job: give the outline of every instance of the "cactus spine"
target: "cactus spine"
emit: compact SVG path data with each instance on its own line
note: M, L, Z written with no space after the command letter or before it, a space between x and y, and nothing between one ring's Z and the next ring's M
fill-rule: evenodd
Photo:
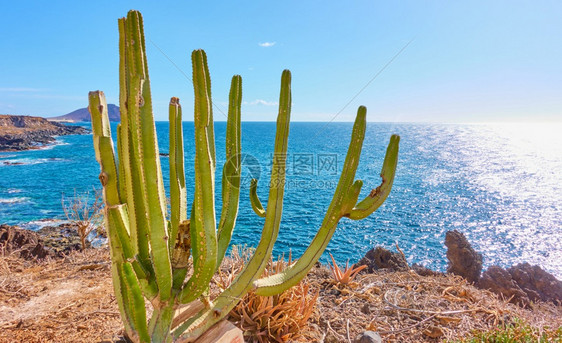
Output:
M279 231L282 213L291 103L291 73L286 69L282 74L276 136L268 202L265 210L257 196L257 181L252 181L250 196L253 210L265 219L262 235L254 254L240 274L224 292L214 299L207 299L210 281L225 256L236 221L240 194L241 150L240 127L242 81L240 76L234 76L231 83L226 138L226 162L222 170L222 208L217 225L214 200L216 163L210 78L205 51L197 50L192 53L195 106L195 191L189 217L187 212L181 106L178 98L172 98L169 107L170 133L170 212L168 217L153 115L145 47L142 16L136 11L130 11L126 18L119 19L120 85L121 122L117 127L117 159L112 141L105 97L102 91L89 92L89 101L96 158L100 165L100 181L104 189L105 219L109 234L114 291L127 336L136 342L154 342L193 341L226 315L250 289L264 295L277 294L298 283L321 256L342 217L358 220L367 217L384 202L391 189L397 162L399 137L392 135L381 173L383 183L357 204L362 184L355 176L365 132L366 108L359 108L342 174L332 201L319 231L301 258L283 273L260 279L269 259ZM192 318L175 318L176 310L200 298L205 298L205 308ZM152 317L147 321L145 298L153 305ZM193 257L193 274L186 280L189 256Z

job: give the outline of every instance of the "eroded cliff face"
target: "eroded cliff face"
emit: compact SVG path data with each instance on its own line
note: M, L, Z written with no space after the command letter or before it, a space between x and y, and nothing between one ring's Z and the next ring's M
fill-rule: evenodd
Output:
M55 140L54 136L77 134L83 134L87 132L83 127L73 126L68 126L58 123L49 121L40 117L9 115L0 115L0 151L14 151L31 149L43 145L53 142Z

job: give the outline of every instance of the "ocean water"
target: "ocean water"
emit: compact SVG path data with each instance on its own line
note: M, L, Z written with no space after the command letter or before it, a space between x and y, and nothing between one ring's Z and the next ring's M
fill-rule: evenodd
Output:
M416 262L438 270L445 270L447 264L444 241L446 231L455 229L464 232L475 248L483 254L485 266L496 264L506 267L524 261L541 266L562 279L562 135L561 124L447 124L369 123L361 159L356 178L365 180L361 198L380 183L379 173L390 134L395 133L401 136L399 164L393 190L384 205L367 219L360 221L342 219L327 249L338 260L355 262L371 247L378 245L393 249L397 243L412 263ZM95 160L91 135L58 137L57 144L41 150L0 153L0 223L17 224L32 228L40 226L42 219L64 219L60 199L99 188L99 168ZM287 180L282 223L274 254L292 251L297 257L303 252L317 231L334 192L349 141L352 123L291 123L287 163ZM258 193L266 206L276 123L243 122L242 126L243 176L239 215L233 238L233 244L257 245L264 221L252 212L248 196L248 183L250 176L259 177ZM184 122L184 130L188 200L191 204L193 190L193 122ZM217 216L220 216L220 187L224 150L225 122L217 122L215 126L217 146ZM159 121L156 125L161 152L168 152L168 123ZM169 170L167 157L161 157L166 187Z

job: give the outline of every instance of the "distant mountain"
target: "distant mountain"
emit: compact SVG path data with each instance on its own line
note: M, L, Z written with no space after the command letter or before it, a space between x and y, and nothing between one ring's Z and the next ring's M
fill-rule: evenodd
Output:
M87 108L82 108L61 116L45 118L50 121L67 122L90 122L91 120L90 114ZM119 107L113 104L108 104L108 110L109 120L119 122L120 120L120 116Z

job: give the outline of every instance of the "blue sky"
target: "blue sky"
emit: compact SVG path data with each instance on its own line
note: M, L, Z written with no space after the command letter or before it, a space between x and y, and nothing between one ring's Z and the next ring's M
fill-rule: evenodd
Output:
M239 74L243 77L243 120L275 120L281 70L291 69L293 77L293 121L352 121L358 105L367 105L369 121L436 122L562 121L562 1L353 1L223 1L194 3L158 1L87 1L4 1L0 7L0 113L52 116L64 114L87 105L87 91L102 89L111 103L118 103L118 46L117 19L133 8L143 12L155 114L158 121L167 119L167 106L170 96L180 96L187 121L191 119L193 97L190 83L168 58L190 77L191 71L189 56L193 49L202 48L207 51L217 120L225 119L219 111L225 111L231 75ZM408 47L375 79L358 95L359 91L410 41Z

